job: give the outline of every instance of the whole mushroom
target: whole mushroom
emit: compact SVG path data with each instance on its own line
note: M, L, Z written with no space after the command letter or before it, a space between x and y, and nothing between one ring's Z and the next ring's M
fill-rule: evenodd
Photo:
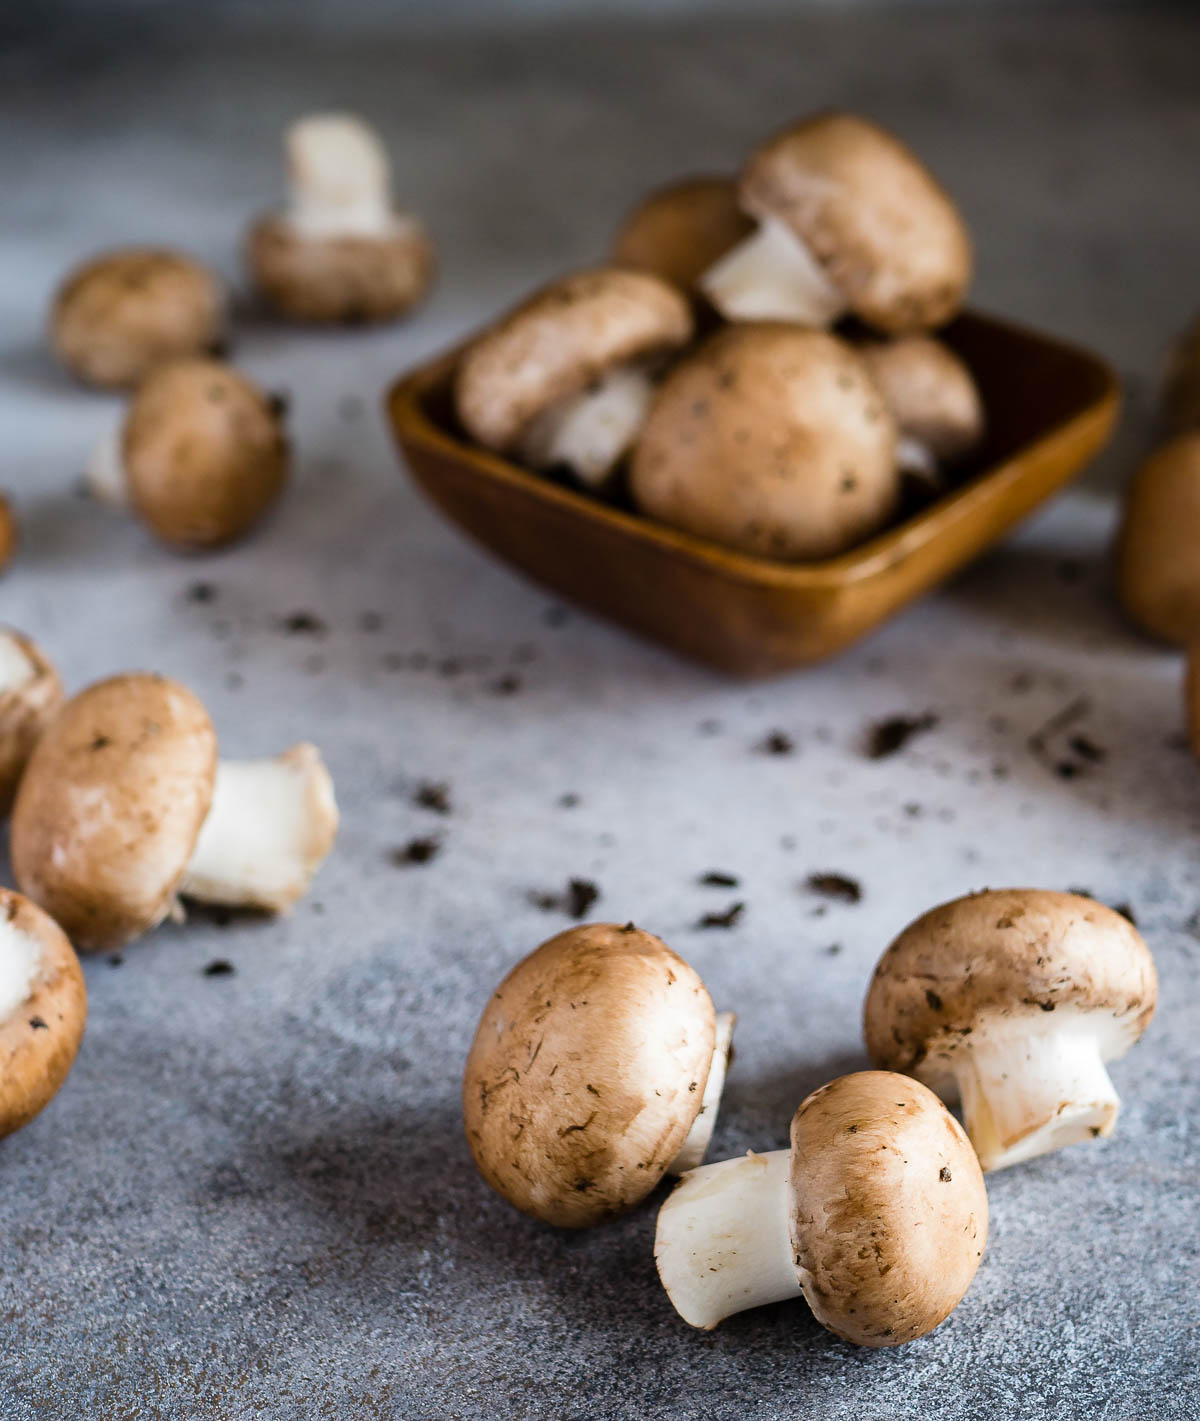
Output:
M996 1170L1078 1142L1113 1133L1120 1104L1104 1064L1124 1054L1141 1036L1156 1009L1157 981L1151 953L1134 926L1120 914L1081 895L1015 888L980 892L937 907L914 921L891 945L878 963L864 1006L864 1030L869 1053L877 1066L914 1075L949 1100L961 1097L965 1126L984 1170Z
M12 819L11 847L14 872L21 890L51 914L82 951L116 947L152 929L170 915L179 915L179 898L280 913L302 898L335 840L338 818L331 780L316 748L302 742L272 759L218 762L216 733L202 703L183 685L161 676L132 672L97 683L69 701L39 741L20 784Z
M975 1274L986 1243L989 1207L979 1164L963 1130L933 1093L907 1077L881 1071L842 1076L807 1096L791 1121L790 1148L718 1162L687 1172L659 1210L654 1254L661 1280L675 1309L690 1325L708 1330L735 1312L804 1296L819 1323L847 1341L870 1347L902 1345L936 1328L960 1302Z
M510 972L490 999L478 1026L463 1076L463 1111L467 1138L479 1171L490 1186L521 1211L560 1227L586 1227L636 1206L668 1172L693 1167L703 1156L714 1126L730 1050L734 1016L716 1014L706 988L693 969L658 938L631 925L593 924L572 928L543 943Z
M695 177L669 184L651 193L629 214L619 230L612 247L612 259L615 265L647 271L684 289L693 288L705 270L754 230L754 222L739 208L735 181L724 177Z
M255 281L271 305L282 315L296 321L342 323L392 320L404 314L427 293L435 273L434 248L423 225L415 216L397 210L393 204L389 158L378 135L361 119L351 114L313 114L292 124L284 138L290 191L287 209L261 217L248 232L247 258Z
M1140 629L1156 638L1182 646L1200 638L1200 565L1195 554L1200 535L1200 431L1176 435L1141 464L1127 492L1117 546L1118 591L1125 612Z
M12 804L20 779L37 743L62 704L62 686L54 666L32 640L14 629L0 627L0 814L7 814Z

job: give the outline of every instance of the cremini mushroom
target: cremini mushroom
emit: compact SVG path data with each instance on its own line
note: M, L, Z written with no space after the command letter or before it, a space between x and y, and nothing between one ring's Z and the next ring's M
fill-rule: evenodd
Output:
M514 1206L552 1225L586 1227L629 1209L646 1197L668 1171L691 1167L702 1158L714 1126L729 1053L734 1017L716 1014L705 986L693 969L658 938L629 924L594 924L571 928L544 943L511 970L487 1004L475 1035L463 1077L463 1109L467 1139L483 1179Z
M1119 1102L1104 1063L1124 1054L1140 1037L1154 1013L1157 995L1155 967L1145 942L1126 917L1083 896L1049 891L1016 889L984 891L937 907L908 926L879 960L866 1000L863 1029L873 1063L916 1076L948 1099L960 1098L967 1130L984 1170L997 1170L1076 1142L1113 1133Z
M60 361L80 380L99 387L122 388L136 385L157 365L164 361L219 352L225 342L226 298L219 278L193 259L171 250L132 248L109 252L89 261L69 275L54 299L50 331L52 348Z
M753 231L755 223L738 206L736 183L725 177L694 177L669 184L651 193L628 215L619 230L612 246L612 259L615 265L648 271L686 290L694 286L704 271Z
M503 317L466 350L457 369L456 400L459 417L470 435L486 447L512 455L537 471L565 470L587 487L602 487L637 437L654 397L655 375L664 357L690 340L694 324L688 302L676 288L648 273L604 267L567 276L540 290Z
M756 230L708 269L699 282L713 304L730 320L775 319L825 327L848 313L888 335L936 328L960 308L971 275L971 246L965 225L952 200L905 144L873 123L849 113L822 113L806 119L768 141L750 157L738 182L741 209L758 223Z
M18 541L18 527L16 517L8 500L0 493L0 572L4 569L14 554Z
M290 195L286 210L259 218L247 237L247 257L254 279L270 304L282 315L296 321L343 323L390 320L401 316L427 293L435 273L434 247L421 221L393 205L389 159L380 138L362 119L350 114L311 115L292 124L284 137Z
M331 780L315 747L301 743L272 759L218 762L216 733L201 702L181 684L160 676L133 672L97 683L70 700L40 739L20 784L12 819L11 844L14 873L21 890L55 917L81 950L113 947L145 933L177 911L180 898L281 913L303 896L332 846L338 825Z
M733 1313L803 1296L820 1324L849 1341L869 1347L900 1345L933 1330L957 1307L975 1275L987 1238L988 1202L979 1164L964 1132L935 1095L919 1083L891 1072L869 1071L840 1077L809 1095L791 1122L790 1148L716 1162L686 1173L662 1206L656 1229L655 1256L660 1278L676 1310L690 1325L708 1330Z
M277 499L288 480L289 447L283 424L283 403L225 364L205 360L188 360L158 367L139 388L120 425L98 444L87 469L87 484L94 495L107 502L130 505L157 536L168 543L184 547L207 547L227 543L245 534Z
M78 959L64 932L48 915L22 895L0 887L0 1136L7 1136L30 1122L58 1092L74 1062L84 1031L87 1012L86 988Z
M1200 541L1200 431L1176 435L1144 461L1135 474L1126 494L1117 550L1118 591L1125 611L1134 623L1150 636L1182 646L1200 638L1200 564L1195 553Z
M1175 432L1200 429L1200 316L1196 316L1188 325L1173 344L1169 353L1163 392L1163 412L1166 425Z
M895 424L861 358L849 345L828 333L775 323L727 326L676 367L662 385L631 459L630 486L635 504L646 514L672 526L744 552L784 560L817 559L836 555L880 530L897 511L900 493Z
M0 814L6 814L11 806L19 781L36 744L61 705L62 687L54 666L32 640L14 629L0 626Z

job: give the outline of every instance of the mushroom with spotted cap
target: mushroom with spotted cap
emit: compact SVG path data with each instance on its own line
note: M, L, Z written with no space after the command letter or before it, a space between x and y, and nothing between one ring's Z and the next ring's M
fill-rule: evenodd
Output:
M26 765L38 741L62 703L62 686L54 666L31 639L12 628L0 627L0 814L7 813Z

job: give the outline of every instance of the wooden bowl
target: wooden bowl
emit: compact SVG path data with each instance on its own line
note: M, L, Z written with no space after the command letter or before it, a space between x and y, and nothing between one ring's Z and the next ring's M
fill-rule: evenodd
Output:
M1076 475L1103 448L1115 421L1120 396L1115 374L1105 362L1083 349L975 312L961 316L941 334L968 364L979 384L988 417L987 439L950 493L847 553L819 562L792 565L740 554L547 480L469 442L452 411L453 352L398 380L386 401L396 438L418 483L447 516L498 556L556 593L684 654L739 676L761 676L807 664L837 653L967 563Z

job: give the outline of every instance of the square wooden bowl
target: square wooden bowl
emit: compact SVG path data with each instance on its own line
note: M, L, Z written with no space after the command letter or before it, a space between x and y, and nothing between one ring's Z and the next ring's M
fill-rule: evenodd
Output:
M1084 469L1108 439L1119 407L1116 375L1102 359L1075 346L982 314L963 314L942 334L975 374L988 416L987 441L954 489L926 508L841 556L810 564L787 564L739 554L547 480L471 443L459 428L453 409L452 382L456 351L401 378L389 392L387 404L396 439L418 484L450 519L505 561L564 597L688 656L739 676L762 676L817 661L843 649L967 563Z

